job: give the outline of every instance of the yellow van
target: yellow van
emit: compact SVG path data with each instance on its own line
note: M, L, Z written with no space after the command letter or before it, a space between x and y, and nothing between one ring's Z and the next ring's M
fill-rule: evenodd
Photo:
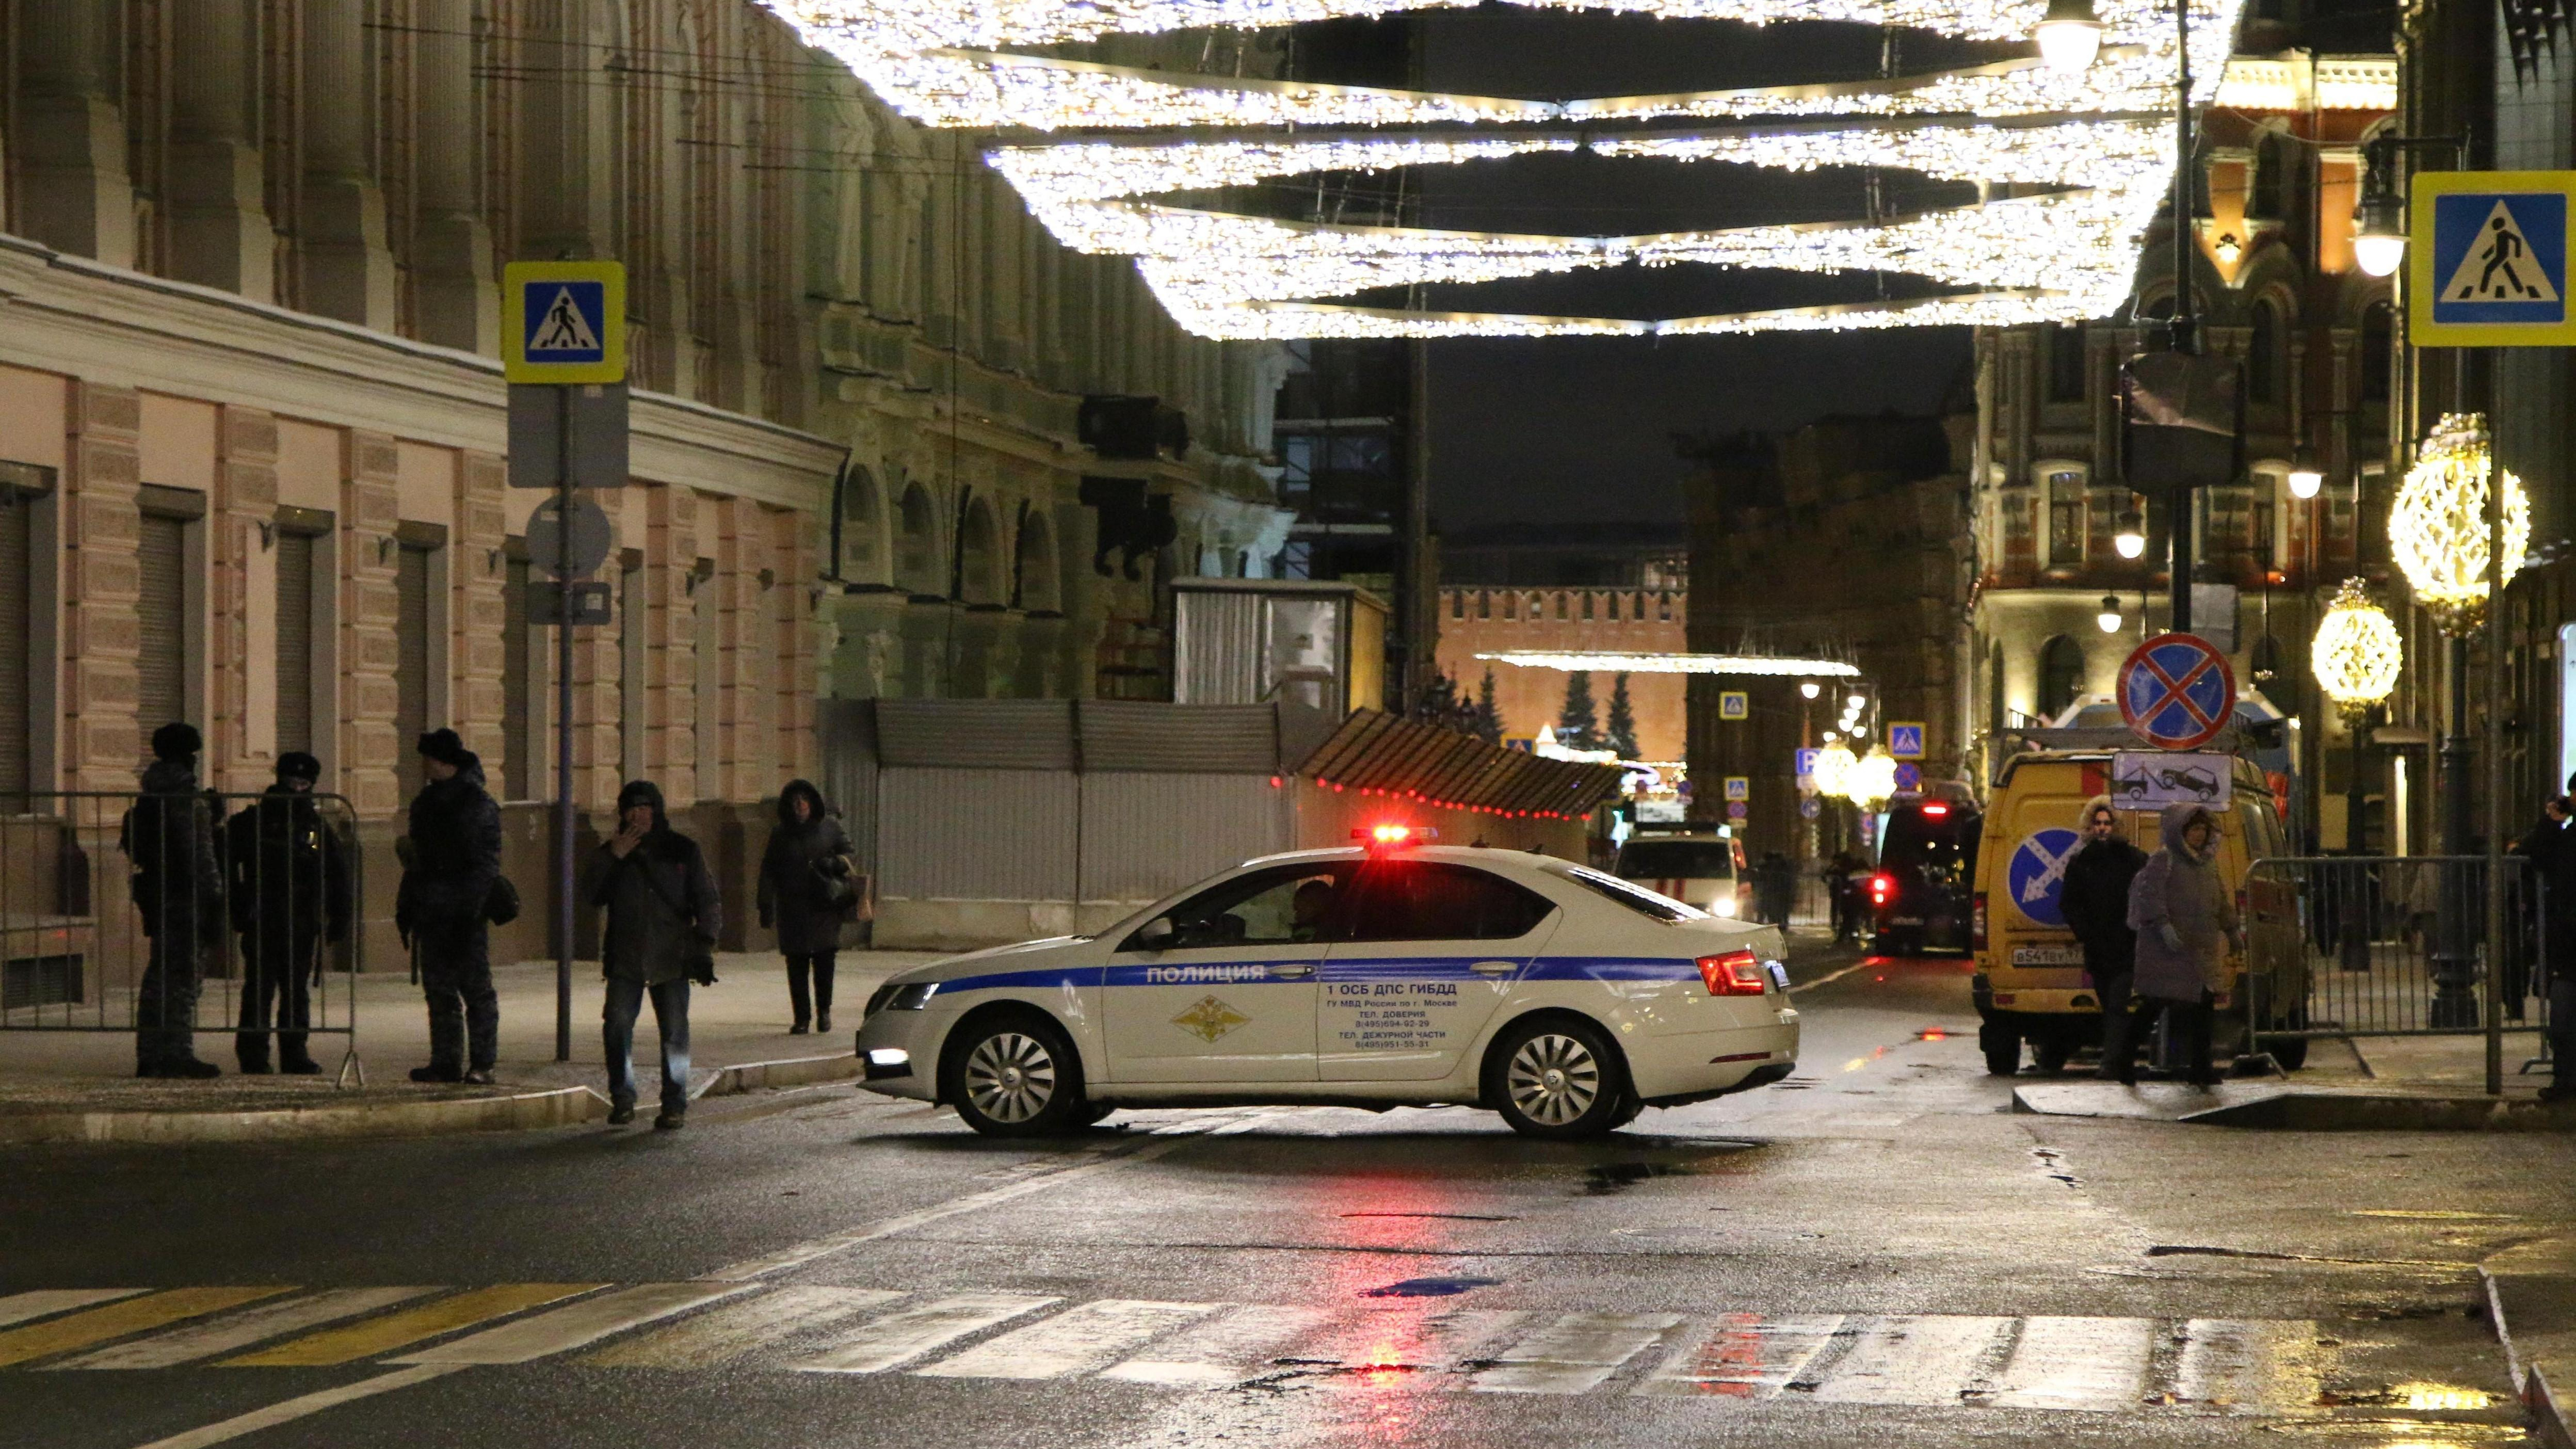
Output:
M2079 818L2086 801L2107 792L2114 756L2109 750L2055 749L2009 755L2001 762L1986 810L1972 909L1973 1000L1981 1020L1980 1043L1991 1074L2017 1073L2025 1042L2041 1071L2058 1072L2076 1050L2099 1043L2103 1007L2083 969L2083 951L2057 909L2064 868L2080 845ZM2214 810L2223 822L2219 867L2235 888L2249 952L2230 958L2230 989L2219 998L2215 1046L2222 1065L2232 1052L2266 1050L2287 1070L2304 1065L2306 1038L2263 1035L2245 1020L2247 970L2265 972L2264 1001L2303 1004L2307 991L2307 960L2299 937L2296 886L2289 881L2257 881L2248 900L2246 878L2252 861L2289 854L2275 800L2262 773L2250 760L2234 757L2227 808ZM2159 845L2159 807L2127 805L2113 797L2129 840L2151 853ZM2296 1008L2279 1026L2305 1025Z

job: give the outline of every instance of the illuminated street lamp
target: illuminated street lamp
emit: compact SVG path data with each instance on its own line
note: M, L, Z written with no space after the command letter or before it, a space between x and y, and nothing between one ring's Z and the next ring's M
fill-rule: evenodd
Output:
M2096 59L2105 27L2097 17L2091 0L2051 0L2044 18L2034 28L2034 38L2044 64L2061 75L2077 75L2088 69Z
M2368 167L2368 179L2354 214L2354 259L2363 272L2376 278L2391 275L2402 264L2408 242L2404 202L2379 164Z
M1844 795L1848 777L1857 760L1849 749L1828 736L1828 744L1818 752L1811 774L1815 790L1822 797L1838 798Z
M1814 680L1807 680L1800 683L1799 688L1802 697L1808 700L1813 700L1819 697L1821 690L1820 684Z
M2501 546L2493 586L2499 595L2527 552L2530 533L2529 502L2516 475L2496 469L2484 414L2444 414L2426 439L2393 503L2388 526L2392 554L2418 599L2449 640L2451 723L2441 750L2443 854L2456 858L2471 854L2470 744L2467 737L2468 635L2484 621L2489 590L2491 492L2500 510L2493 527ZM2439 941L2432 960L2435 993L2426 1024L2438 1028L2478 1024L2476 934L2470 923L2468 874L2454 868L2444 870L2438 907Z
M2132 507L2118 515L2114 540L2115 549L2121 558L2133 560L2142 556L2146 543L2143 515Z
M2286 477L2288 490L2294 498L2302 500L2314 499L2321 490L2324 479L2323 471L2306 448L2302 447L2297 453Z
M2107 594L2102 597L2096 622L2101 631L2107 634L2115 634L2119 632L2124 621L2120 602L2116 595Z
M1869 754L1853 763L1842 778L1842 794L1863 810L1874 810L1893 797L1896 787L1897 761L1883 751L1874 748Z
M1852 693L1847 698L1846 702L1848 710L1855 713L1862 709L1867 703L1866 695L1859 693Z

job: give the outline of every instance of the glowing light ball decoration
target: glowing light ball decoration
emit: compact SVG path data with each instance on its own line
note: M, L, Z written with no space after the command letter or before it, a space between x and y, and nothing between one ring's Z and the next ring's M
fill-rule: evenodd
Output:
M1870 754L1857 760L1843 779L1843 795L1866 810L1893 798L1896 786L1897 763L1892 756L1873 748Z
M1839 743L1830 743L1818 752L1811 775L1815 791L1822 797L1834 798L1843 797L1849 777L1857 762L1850 749Z
M2362 578L2347 578L2319 625L2312 644L2311 664L2322 690L2348 720L2356 720L2393 692L2402 670L2403 643L2395 624L2369 597Z
M2389 529L2392 551L2418 600L2433 613L2444 632L2458 638L2475 629L2484 616L2489 562L2486 510L2494 462L2484 414L2445 414L2427 438L2392 505ZM2517 572L2530 540L2529 502L2519 478L2509 472L2503 473L2503 560L2497 583L2499 590Z

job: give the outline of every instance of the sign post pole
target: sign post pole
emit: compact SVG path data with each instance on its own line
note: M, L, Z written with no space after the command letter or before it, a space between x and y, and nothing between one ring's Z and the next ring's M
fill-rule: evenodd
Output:
M574 643L581 575L591 566L576 557L575 488L582 474L573 445L577 411L587 420L597 411L576 398L576 390L623 383L625 374L624 270L619 262L516 262L505 267L505 377L510 384L546 386L552 427L550 480L555 495L556 773L553 928L556 963L556 1061L569 1061L571 1053L571 980L577 918L577 845L574 730ZM615 394L617 432L623 432L623 388ZM622 455L622 436L605 451Z

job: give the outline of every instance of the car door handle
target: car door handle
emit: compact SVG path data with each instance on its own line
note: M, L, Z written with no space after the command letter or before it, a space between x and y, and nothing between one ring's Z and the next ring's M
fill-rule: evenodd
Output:
M1472 963L1470 969L1480 975L1493 976L1508 974L1518 969L1518 962L1506 960L1489 960Z
M1314 965L1301 963L1275 963L1268 968L1273 975L1295 979L1300 979L1314 975Z

